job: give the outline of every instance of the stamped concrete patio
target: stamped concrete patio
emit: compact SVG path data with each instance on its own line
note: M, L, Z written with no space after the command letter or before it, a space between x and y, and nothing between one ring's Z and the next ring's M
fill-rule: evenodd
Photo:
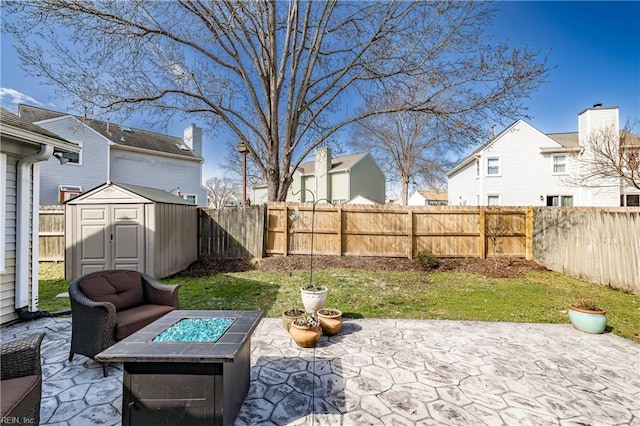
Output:
M588 425L640 425L640 345L611 334L591 335L576 331L569 325L497 323L460 321L419 321L362 319L346 321L341 335L322 339L315 349L299 349L282 328L280 319L267 318L262 320L252 339L251 387L235 425ZM41 411L42 425L119 425L121 420L121 366L110 367L108 378L103 378L101 365L79 355L69 362L70 318L45 318L0 329L3 341L38 331L47 332L42 347L44 384Z

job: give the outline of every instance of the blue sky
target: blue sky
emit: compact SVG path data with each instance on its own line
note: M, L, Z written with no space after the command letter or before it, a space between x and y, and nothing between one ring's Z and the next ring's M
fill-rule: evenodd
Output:
M640 118L640 1L618 2L526 2L514 1L496 3L499 9L494 19L494 26L487 31L497 40L508 41L510 45L536 48L548 54L548 64L552 69L547 83L525 102L533 126L546 133L577 131L577 113L597 103L619 107L621 124L628 119ZM0 100L3 107L15 111L15 105L20 102L61 111L67 111L67 105L55 96L52 88L41 80L26 76L18 66L12 38L3 33L0 70ZM217 164L224 161L225 149L217 136L210 132L205 134L204 147L205 166L203 173L205 179L215 174L222 175ZM180 137L188 122L172 122L167 132ZM134 127L144 127L132 120L124 124ZM344 138L348 138L348 132L343 132Z

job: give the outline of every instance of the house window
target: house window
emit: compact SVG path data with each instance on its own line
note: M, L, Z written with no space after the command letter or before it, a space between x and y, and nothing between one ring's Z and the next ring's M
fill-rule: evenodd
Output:
M637 195L627 194L625 195L621 195L621 206L634 207L640 207L640 195Z
M475 173L477 179L480 175L480 162L477 158L475 161Z
M185 200L194 204L197 204L197 196L194 194L184 194L183 197Z
M562 195L564 196L556 195L549 195L551 196L547 196L547 201L546 205L549 206L556 206L569 207L573 206L573 196L568 196Z
M82 190L81 186L71 185L59 185L59 202L61 203L79 195L82 194Z
M3 179L0 179L0 272L5 273L5 253L6 225L5 221L6 215L6 197L7 173L6 166L7 158L6 154L0 154L0 175Z
M488 158L487 161L487 175L490 176L496 176L500 175L500 165L499 158Z
M65 164L71 164L80 165L82 164L81 159L82 161L81 152L82 154L82 149L77 153L65 152L61 153L62 157L68 160L69 161ZM82 143L80 142L75 142L81 147L82 147Z
M487 205L490 206L500 206L500 196L498 195L488 195L487 198Z
M559 174L562 173L566 173L566 156L564 155L554 155L553 158L553 173Z

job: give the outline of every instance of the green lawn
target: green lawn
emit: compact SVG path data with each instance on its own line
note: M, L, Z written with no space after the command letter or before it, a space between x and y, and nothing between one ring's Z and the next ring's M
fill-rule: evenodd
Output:
M558 273L545 271L531 272L519 279L498 279L463 273L381 272L339 269L313 271L315 283L329 286L327 306L341 309L347 317L370 318L441 319L522 322L569 323L565 307L574 301L587 298L596 300L599 306L607 310L608 325L615 334L636 341L640 330L640 296L627 294L581 281ZM308 278L307 271L283 272L248 271L236 273L217 273L199 277L178 276L160 281L165 283L182 284L180 295L181 307L185 309L263 309L268 317L277 317L286 309L301 305L299 288ZM55 296L67 290L68 282L63 279L63 264L42 263L40 267L40 309L50 311L69 308L68 299Z

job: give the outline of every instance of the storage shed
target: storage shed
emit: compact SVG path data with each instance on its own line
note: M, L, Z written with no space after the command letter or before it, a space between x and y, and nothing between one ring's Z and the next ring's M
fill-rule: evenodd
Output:
M197 206L171 193L157 189L119 183L107 182L66 202L65 213L66 228L65 243L65 279L70 280L91 272L109 269L126 269L144 272L156 278L162 278L183 270L198 258L197 240L198 236L198 223Z

